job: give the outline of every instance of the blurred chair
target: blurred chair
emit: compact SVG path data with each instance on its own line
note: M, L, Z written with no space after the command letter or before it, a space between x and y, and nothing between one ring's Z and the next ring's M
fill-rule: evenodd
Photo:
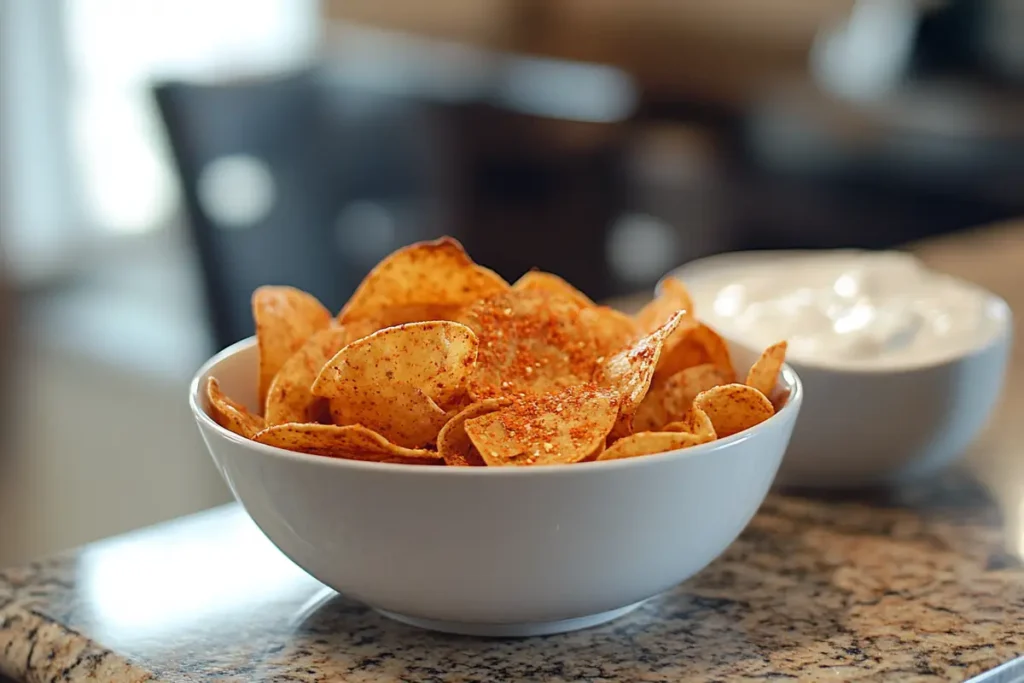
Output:
M202 268L216 344L222 346L253 333L248 297L261 284L291 284L313 293L337 310L372 265L397 246L447 233L461 239L473 256L511 281L533 266L557 272L597 299L634 290L638 282L619 278L608 255L624 199L621 163L625 138L624 119L583 121L520 111L527 95L549 102L556 95L543 79L565 81L557 66L530 64L530 83L543 85L536 94L517 81L518 102L505 106L498 90L483 91L456 99L370 91L344 81L326 67L267 80L213 85L162 83L154 91L178 169L192 236ZM640 286L649 286L665 269L656 262ZM600 95L581 102L564 93L577 110Z
M619 292L607 253L608 236L623 206L621 167L623 132L620 124L580 122L526 114L489 104L469 104L446 109L448 125L452 131L452 167L456 178L450 203L461 237L472 256L511 281L533 267L557 273L592 297L603 298Z
M224 346L253 333L249 302L252 291L262 284L288 284L314 293L330 308L337 311L375 261L399 245L442 233L431 199L439 195L429 172L432 157L424 112L410 103L364 93L340 92L316 69L264 80L221 84L160 83L153 88L179 175L191 234L202 268L211 324L217 346Z

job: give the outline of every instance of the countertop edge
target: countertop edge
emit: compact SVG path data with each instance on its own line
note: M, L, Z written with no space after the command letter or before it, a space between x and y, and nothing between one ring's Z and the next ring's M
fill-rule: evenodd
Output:
M1024 654L1016 658L987 671L970 678L966 683L1019 683L1024 682Z
M113 683L168 683L153 674L131 663L86 637L30 610L24 609L11 600L6 603L0 597L0 674L28 683L59 680L72 682L101 680Z

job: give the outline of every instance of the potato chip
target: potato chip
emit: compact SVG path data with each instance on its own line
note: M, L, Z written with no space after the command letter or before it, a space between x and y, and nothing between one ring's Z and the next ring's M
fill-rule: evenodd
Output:
M342 426L331 425L287 423L270 427L255 435L254 440L260 443L288 450L323 456L355 460L412 464L440 465L444 462L437 453L429 450L403 448L392 443L380 435L360 425Z
M677 400L676 408L688 409L696 395L715 386L731 383L732 374L712 363L705 363L683 369L667 378L664 385Z
M684 369L708 363L716 366L723 372L730 382L734 382L736 377L727 344L715 331L703 323L688 321L685 325L680 325L675 335L666 342L656 374L656 382L669 377Z
M477 338L467 326L449 321L427 321L386 328L349 344L327 362L313 384L312 393L329 399L332 422L337 425L361 424L380 434L393 443L410 448L417 448L433 442L449 417L441 405L461 395L467 377L473 366L477 351Z
M435 443L440 431L449 420L450 414L438 406L432 399L419 389L401 382L393 382L375 392L370 387L353 395L333 398L328 401L331 422L336 426L361 425L383 436L392 443L409 448L418 448Z
M579 314L581 324L589 330L594 340L595 349L598 365L602 359L606 359L624 349L642 335L639 327L632 318L621 312L606 306L595 306L582 309Z
M665 395L663 387L651 386L647 394L637 409L633 417L632 429L637 432L661 431L663 426L674 420L665 407Z
M758 390L743 384L728 384L714 387L698 395L693 404L704 411L710 419L718 438L724 438L750 428L771 417L775 413L771 402Z
M781 341L767 348L749 370L745 384L759 390L764 396L771 396L774 391L781 368L785 360L787 341Z
M707 414L700 408L693 406L686 413L681 420L672 422L663 426L660 431L671 432L685 432L696 436L707 442L715 440L717 437L713 424Z
M561 298L570 300L581 308L579 315L581 323L591 331L595 340L596 355L607 357L619 351L642 334L639 327L630 316L606 306L598 306L591 299L560 277L543 271L533 270L525 274L513 284L513 289L545 292Z
M676 373L668 378L662 387L666 411L672 420L678 419L686 414L690 409L696 396L702 392L717 386L730 383L733 378L720 368L712 364L708 363L687 368Z
M251 302L259 351L259 398L262 407L274 377L289 358L296 353L313 333L328 326L332 319L331 313L313 296L295 288L282 286L263 286L254 291Z
M470 405L459 412L447 422L438 435L437 440L438 451L448 466L482 466L486 464L465 431L464 423L467 420L494 412L509 403L500 399L488 399Z
M377 320L371 319L362 319L341 325L349 332L349 343L366 337L388 326Z
M464 307L473 302L508 290L510 285L493 271L475 264L468 256L459 242L448 236L437 240L417 243L398 250L380 262L365 278L339 314L339 321L345 324L364 319L374 320L382 327L417 321L451 319Z
M596 461L601 454L606 450L606 440L602 440L592 452L583 458L580 462L592 462Z
M469 381L469 393L476 400L520 393L540 394L589 381L596 366L597 351L594 335L580 320L581 307L570 299L531 289L513 289L508 292L483 300L468 308L460 319L473 329L480 341L479 354L476 367Z
M210 407L211 416L217 424L245 438L251 438L266 426L263 418L249 412L247 408L224 395L216 379L211 376L207 382L206 392Z
M446 403L443 409L446 411L450 419L476 402L469 395L464 386L463 389Z
M731 378L717 366L710 364L703 364L682 370L671 376L666 380L652 387L638 409L634 419L634 428L638 431L662 431L664 425L683 418L691 408L694 399L701 392L716 386L729 383Z
M426 321L389 327L351 343L330 359L314 382L312 392L318 396L359 400L362 395L387 393L389 384L398 383L417 388L439 405L445 406L463 392L466 381L477 359L478 341L472 330L466 326L452 321Z
M490 466L565 464L579 462L595 451L604 441L615 422L618 412L617 400L606 391L591 383L569 387L563 390L539 396L520 396L515 398L509 406L488 414L464 421L464 429L486 463Z
M639 432L618 440L597 457L597 461L604 461L635 457L676 450L698 445L705 442L696 436L685 432Z
M791 391L788 387L772 393L769 397L775 412L777 412L788 403L791 393Z
M655 298L636 314L635 319L642 333L650 333L662 326L678 311L685 311L691 318L693 314L693 304L692 299L685 285L675 277L668 277L661 284L660 290Z
M632 423L633 417L647 393L662 351L662 346L686 314L680 310L674 314L660 327L622 351L608 359L596 372L595 379L600 386L605 387L619 397L619 414L617 422L612 432L613 437L623 436L632 431Z
M539 270L531 270L524 274L512 285L512 289L521 290L543 291L572 300L581 307L589 307L597 305L589 297L559 276Z
M274 378L267 395L265 414L266 423L270 426L292 422L300 423L321 421L325 400L312 394L311 387L326 363L352 340L352 332L345 326L332 325L315 333L281 368Z

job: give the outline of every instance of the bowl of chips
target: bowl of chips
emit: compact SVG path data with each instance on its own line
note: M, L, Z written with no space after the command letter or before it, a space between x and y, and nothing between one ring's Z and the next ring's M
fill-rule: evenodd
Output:
M617 617L701 570L734 540L760 505L774 477L802 404L801 382L784 362L785 344L775 345L747 363L732 358L721 339L690 316L681 291L661 296L634 317L596 304L559 277L535 271L511 284L471 261L456 241L449 238L404 247L379 263L336 316L305 292L286 287L262 287L252 296L257 335L220 352L198 371L189 398L204 441L233 494L272 542L294 562L327 585L396 619L441 631L498 636L537 635L581 628Z

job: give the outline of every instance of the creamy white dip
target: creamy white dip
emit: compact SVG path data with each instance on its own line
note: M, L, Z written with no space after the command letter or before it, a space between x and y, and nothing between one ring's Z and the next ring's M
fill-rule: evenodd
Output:
M721 263L723 267L702 269L691 279L684 273L683 278L694 296L696 315L725 335L761 349L779 340L788 340L788 357L817 364L891 367L935 362L978 349L995 336L1002 311L996 300L979 287L927 269L916 258L901 252L843 251L783 253L774 258L771 253Z

